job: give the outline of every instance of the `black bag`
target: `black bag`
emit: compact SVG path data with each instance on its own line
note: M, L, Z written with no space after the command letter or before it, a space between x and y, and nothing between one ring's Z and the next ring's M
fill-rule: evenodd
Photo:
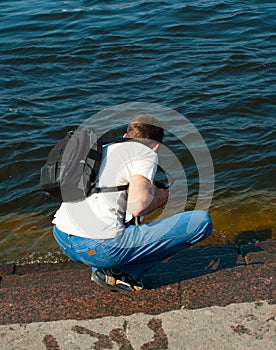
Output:
M97 175L100 167L102 155L102 143L97 137L93 128L78 127L76 130L68 132L68 134L53 147L49 153L46 163L41 167L40 184L41 188L55 197L66 202L81 200L90 195L95 185Z
M109 142L98 139L92 127L78 127L77 129L68 132L66 136L59 141L49 152L46 162L41 168L40 181L40 185L43 190L60 200L68 202L83 200L94 192L107 192L127 190L128 185L100 188L96 187L98 173L100 168L102 157L102 145ZM167 186L161 183L156 183L157 187L167 188ZM114 141L119 142L133 141L133 139L124 139ZM163 171L158 165L158 169Z

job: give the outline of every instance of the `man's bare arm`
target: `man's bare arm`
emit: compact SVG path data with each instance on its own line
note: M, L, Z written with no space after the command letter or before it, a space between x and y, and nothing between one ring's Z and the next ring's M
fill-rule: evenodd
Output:
M142 175L134 175L130 180L129 188L128 193L128 201L127 210L134 216L138 216L145 215L150 213L156 209L161 207L165 205L168 199L169 193L169 189L158 188Z

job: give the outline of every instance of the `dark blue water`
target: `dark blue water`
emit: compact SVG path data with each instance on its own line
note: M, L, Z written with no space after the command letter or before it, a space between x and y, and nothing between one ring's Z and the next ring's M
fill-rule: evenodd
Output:
M51 218L59 204L45 196L39 188L39 172L50 148L71 126L79 124L102 109L129 102L157 103L175 110L190 120L204 138L213 159L215 175L215 191L210 210L214 223L213 237L206 243L213 244L276 238L276 178L275 51L275 5L270 1L189 1L185 2L165 1L33 1L5 1L0 2L0 79L1 93L0 114L1 118L0 141L1 152L0 257L5 261L51 258L57 249L51 234ZM190 202L193 203L197 188L194 171L187 166ZM182 118L173 117L166 122L176 132L182 129ZM184 149L177 145L174 152L184 159ZM180 196L176 201L175 210L183 210ZM101 120L95 118L95 126L101 127Z

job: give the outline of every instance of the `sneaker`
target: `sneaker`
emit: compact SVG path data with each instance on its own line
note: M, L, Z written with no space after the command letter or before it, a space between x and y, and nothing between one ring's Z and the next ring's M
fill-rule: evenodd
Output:
M94 271L92 274L92 278L91 278L94 282L103 287L105 287L113 291L119 291L123 292L138 291L145 289L145 287L142 281L143 280L137 281L136 281L129 276L121 272L113 270L114 269L101 269Z

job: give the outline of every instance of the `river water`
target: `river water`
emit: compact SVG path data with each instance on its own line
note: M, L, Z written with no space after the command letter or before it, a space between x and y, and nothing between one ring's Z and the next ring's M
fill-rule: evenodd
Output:
M203 244L234 244L276 239L276 179L275 47L275 6L269 1L254 0L250 1L115 1L3 0L0 4L0 79L1 93L0 114L1 118L0 141L1 152L0 179L1 196L0 209L0 260L21 263L36 261L56 261L63 259L51 234L51 219L59 203L45 195L39 188L40 169L51 147L74 125L79 125L88 118L107 108L131 102L162 105L175 111L164 122L172 133L180 134L185 128L182 118L187 118L204 140L212 158L215 180L214 192L209 210L214 223L213 235ZM193 208L198 189L197 173L194 165L187 162L185 170L188 192L186 201L182 204L183 194L176 194L173 207L175 212ZM124 116L119 120L94 118L95 129L108 121L110 127L127 123L128 119ZM187 159L183 144L176 144L174 151L181 160ZM167 144L174 143L168 136Z

